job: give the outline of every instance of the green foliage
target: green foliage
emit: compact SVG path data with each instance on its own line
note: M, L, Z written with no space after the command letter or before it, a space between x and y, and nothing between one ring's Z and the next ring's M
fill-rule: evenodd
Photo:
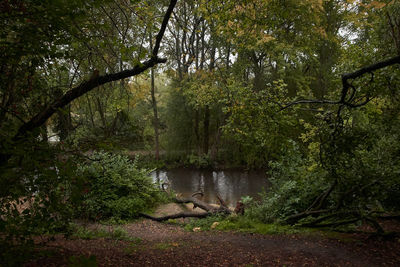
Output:
M254 204L246 210L246 215L254 219L259 220L265 223L270 223L280 219L283 219L290 215L300 212L308 208L316 197L327 188L326 178L327 173L319 167L312 165L312 161L306 158L301 154L297 145L295 142L291 142L289 146L281 152L281 160L270 163L269 180L271 184L269 191L263 193L261 201Z
M190 151L196 147L196 135L193 128L193 116L196 112L194 108L189 104L190 100L183 93L182 86L183 82L173 80L167 96L165 112L160 115L163 120L165 120L166 124L168 130L162 138L162 140L169 152L173 154Z
M157 167L173 164L189 165L201 168L213 166L218 161L226 164L250 167L266 167L268 161L271 187L258 202L245 197L242 201L247 207L245 216L226 220L212 217L194 222L190 227L209 227L214 220L221 220L220 228L255 229L260 232L276 231L254 221L275 222L305 210L327 189L334 186L323 203L317 207L340 213L351 212L365 218L375 213L400 210L400 146L398 140L400 133L400 71L396 65L351 80L350 90L344 97L360 102L371 99L367 105L356 108L334 105L305 104L282 109L285 104L297 99L340 99L340 75L400 53L399 21L400 5L397 1L283 1L197 1L181 1L174 12L174 24L168 26L171 33L163 39L170 64L169 75L156 86L168 89L157 93L159 102L161 144L167 151L163 162L150 163ZM73 215L90 219L120 222L133 218L164 198L148 178L148 171L126 157L97 151L86 161L77 163L64 144L49 146L46 139L50 128L75 150L82 152L95 149L111 151L152 149L154 136L151 103L148 96L149 83L146 79L126 80L103 86L59 110L39 129L35 129L23 138L17 136L18 129L70 89L99 71L101 75L130 68L148 55L148 34L153 35L164 8L156 1L61 0L53 1L2 1L0 5L0 208L0 251L2 259L13 260L15 254L32 248L32 236L64 231ZM340 221L343 217L331 217L327 222ZM302 220L310 223L314 217Z
M246 212L246 216L264 222L272 222L284 220L291 215L311 209L325 209L331 212L304 219L300 223L309 223L319 219L325 223L329 224L373 217L383 211L399 211L399 195L397 191L399 167L399 153L400 149L396 140L400 129L397 115L390 118L391 124L386 124L387 120L375 106L369 105L363 110L342 112L343 124L336 126L313 123L319 126L304 125L308 131L302 135L301 140L309 146L304 148L302 154L295 142L283 152L280 161L270 162L270 175L271 187L269 191L263 194L261 201L252 205ZM387 107L386 114L398 114L398 108ZM321 144L315 140L324 140Z
M291 226L275 224L267 224L259 222L253 219L246 216L230 216L224 220L215 228L219 230L230 231L230 230L243 232L250 233L269 234L267 235L276 234L289 234L304 233L308 231L305 229L301 229Z
M73 170L76 166L73 157L63 158L55 147L52 148L43 143L28 147L19 147L14 152L14 156L9 162L9 166L1 166L0 193L0 242L1 258L5 257L12 261L15 250L22 256L30 254L30 250L33 245L32 237L42 235L49 237L54 234L65 231L72 217L73 207L79 203L79 193L76 186L79 182L79 177L75 176Z
M197 168L206 168L211 166L212 164L209 155L202 154L200 156L192 154L188 156L187 161L187 165L196 167Z
M266 85L264 88L256 91L250 86L244 86L240 82L233 80L229 80L224 91L224 97L223 101L224 105L223 111L227 116L226 124L222 127L224 135L225 141L229 146L229 150L224 153L233 155L229 159L251 167L261 168L270 160L278 157L281 147L285 145L290 136L295 136L297 123L294 117L290 117L283 113L277 113L277 109L276 102L288 101L287 86L282 79Z
M246 205L245 206L250 204L253 203L254 199L251 197L249 196L245 196L241 198L240 202L244 204L242 205Z
M248 216L242 216L232 215L227 217L223 215L213 215L205 218L199 219L191 219L189 223L184 226L187 231L192 231L194 227L199 227L203 231L211 230L212 223L218 222L215 228L216 230L229 231L236 231L249 233L270 234L289 234L302 233L307 232L307 230L285 225L273 224L266 224L252 218Z
M125 253L130 254L136 252L141 249L142 241L142 239L138 238L132 238L131 241L128 246L124 250Z
M107 230L104 228L95 229L91 229L81 226L74 226L72 230L72 237L77 238L90 240L88 239L96 239L103 238L115 240L125 240L129 241L133 240L128 234L126 230L120 227L112 227L111 229Z
M209 230L211 226L214 222L219 222L223 220L227 216L223 214L214 214L216 215L208 216L206 218L198 219L195 218L191 219L190 220L184 227L187 231L191 231L194 229L192 228L200 227L201 230Z
M136 160L132 162L127 156L115 155L104 152L94 152L90 157L89 161L79 166L77 172L86 179L87 183L83 190L84 192L83 203L80 207L77 215L85 217L93 220L104 219L112 217L124 219L137 217L141 213L153 207L162 198L160 192L152 182L149 176L149 170L139 168Z

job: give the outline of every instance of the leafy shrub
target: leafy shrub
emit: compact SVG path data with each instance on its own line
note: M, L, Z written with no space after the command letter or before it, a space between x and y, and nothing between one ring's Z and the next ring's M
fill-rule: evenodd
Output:
M84 198L83 203L79 209L81 216L85 216L89 219L104 219L112 217L124 219L137 217L139 213L153 207L156 203L162 199L161 193L152 182L149 176L149 170L137 167L137 160L132 161L126 156L112 154L104 152L94 152L90 157L90 161L83 164L78 168L78 173L85 177L87 182L86 186L83 188L84 192Z
M69 184L72 179L77 180L73 172L75 164L72 157L67 159L59 157L59 150L55 147L50 147L42 143L38 144L33 142L29 145L16 147L14 153L7 166L0 167L0 267L4 261L5 266L20 266L22 261L31 256L31 250L34 244L32 237L44 234L46 237L64 231L67 227L72 217L72 208L74 200L72 187L66 188L65 184ZM68 196L70 201L66 203Z
M345 219L350 221L356 219L362 220L365 215L370 216L386 211L398 211L400 196L397 190L400 183L399 179L400 145L397 141L400 127L393 125L385 129L383 124L378 127L370 126L364 129L361 125L343 130L318 149L312 144L306 149L307 157L302 155L296 143L292 142L291 146L282 151L282 159L270 163L270 176L271 188L269 192L263 194L261 201L252 205L247 211L246 215L266 223L280 220L300 212L306 211L323 192L327 192L327 198L312 208L324 209L335 213L324 222L333 222ZM327 215L322 213L320 219ZM319 218L312 218L313 222ZM321 153L314 152L320 149ZM331 191L326 191L333 186ZM307 222L306 217L302 222Z
M205 154L199 155L192 154L188 156L187 160L187 164L191 166L194 166L198 168L206 168L211 166L211 160L208 154Z
M327 188L326 178L327 174L322 168L315 166L311 159L306 158L302 156L296 143L291 141L291 146L282 151L282 156L281 160L274 162L270 162L269 180L271 184L270 190L261 194L262 200L254 204L245 211L247 216L265 223L270 223L296 213L304 210L311 205L312 201L322 192Z

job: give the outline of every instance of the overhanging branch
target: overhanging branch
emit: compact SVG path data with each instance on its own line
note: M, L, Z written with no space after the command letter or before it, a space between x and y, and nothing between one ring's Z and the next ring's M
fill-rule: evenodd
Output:
M351 73L347 73L342 75L342 82L350 79L354 79L359 77L367 73L370 73L376 70L380 69L396 64L400 64L400 56L398 56L367 66L362 68L356 71Z
M364 75L364 74L371 73L372 76L371 81L373 80L373 72L380 69L396 64L400 64L400 55L392 58L367 66L355 71L350 73L346 73L342 75L342 87L341 96L340 100L328 100L308 99L298 100L287 104L280 108L280 112L281 111L295 105L302 104L319 104L342 105L347 106L351 108L359 107L367 104L372 98L368 96L365 97L365 101L361 103L352 103L355 94L355 90L351 84L350 85L349 80L358 78ZM353 88L352 94L349 100L346 100L346 97L350 88Z
M16 141L24 137L29 132L39 127L59 109L64 107L70 103L75 99L94 89L104 84L119 80L138 75L143 72L159 63L164 63L168 60L157 56L162 39L173 9L175 7L177 0L171 0L167 10L164 16L162 24L156 38L156 42L150 59L144 62L136 64L133 68L116 73L108 74L100 76L96 75L87 81L82 82L81 84L65 93L62 97L54 101L43 110L37 114L19 128L17 133L12 140Z

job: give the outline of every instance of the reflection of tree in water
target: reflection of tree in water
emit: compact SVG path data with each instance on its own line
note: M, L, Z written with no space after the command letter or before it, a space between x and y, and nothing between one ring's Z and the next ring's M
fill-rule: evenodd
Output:
M235 202L243 196L248 194L248 182L249 178L248 173L224 171L219 172L213 172L214 190L224 201L231 205L235 205Z
M266 177L264 172L223 171L214 171L187 169L173 169L175 170L161 171L155 171L152 173L153 181L162 183L166 181L169 181L173 190L185 197L191 196L195 192L201 191L205 193L202 200L211 203L218 203L217 194L229 205L235 205L238 200L243 196L248 195L255 197L262 191L262 188L266 186Z
M170 183L168 179L167 173L166 171L156 170L151 173L150 174L151 179L152 177L153 182L157 184L161 189L163 183Z
M204 194L205 184L204 173L201 171L199 174L198 178L198 182L197 187L195 191L196 192L203 192Z

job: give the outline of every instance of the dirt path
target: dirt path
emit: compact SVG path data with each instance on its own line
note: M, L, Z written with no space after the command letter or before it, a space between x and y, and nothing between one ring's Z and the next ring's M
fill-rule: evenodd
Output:
M68 266L73 255L83 255L87 257L94 255L99 266L305 266L400 266L400 241L381 241L369 239L365 236L346 236L347 240L351 237L353 241L342 241L335 239L324 238L319 236L279 235L265 235L210 231L204 232L188 232L178 226L155 222L148 220L144 220L123 226L131 238L137 238L130 241L120 241L103 239L85 240L69 240L59 237L48 245L51 248L57 248L57 253L50 257L44 257L28 264L25 266Z

